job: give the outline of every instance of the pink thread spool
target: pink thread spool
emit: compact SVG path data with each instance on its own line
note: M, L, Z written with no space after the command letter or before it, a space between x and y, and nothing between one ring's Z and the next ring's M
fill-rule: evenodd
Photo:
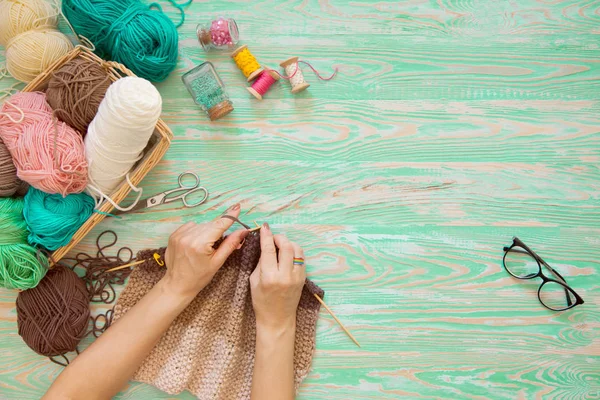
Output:
M239 31L236 23L234 19L220 17L205 25L198 24L196 32L199 42L204 50L208 51L212 49L216 49L231 48L237 44L239 40Z
M262 100L262 98L274 83L276 83L280 78L278 74L274 71L269 69L265 69L259 76L251 86L246 88L253 96L259 100Z

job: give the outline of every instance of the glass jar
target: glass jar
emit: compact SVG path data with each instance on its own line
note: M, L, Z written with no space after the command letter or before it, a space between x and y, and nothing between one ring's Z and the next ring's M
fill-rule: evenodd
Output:
M212 121L219 119L230 113L234 108L225 89L224 85L211 62L204 62L186 73L182 76L182 80L195 102L202 107Z
M239 41L239 33L237 25L234 19L228 18L220 17L206 24L198 24L196 32L200 44L205 51L208 51L212 49L232 49Z

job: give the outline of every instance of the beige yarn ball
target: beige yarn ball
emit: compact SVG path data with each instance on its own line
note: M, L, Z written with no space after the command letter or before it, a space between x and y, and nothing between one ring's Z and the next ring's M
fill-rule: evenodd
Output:
M48 28L55 28L58 24L58 10L50 1L42 0L0 0L0 45L5 46L9 40L19 34L33 29Z
M39 30L30 30L20 34L10 40L6 46L6 67L9 73L16 79L25 82L29 82L46 69L57 60L65 55L73 49L73 45L67 37L67 36L55 29L43 29Z

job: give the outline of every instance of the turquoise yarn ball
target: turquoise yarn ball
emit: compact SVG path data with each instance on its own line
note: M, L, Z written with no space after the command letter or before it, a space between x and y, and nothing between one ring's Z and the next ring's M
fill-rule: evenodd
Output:
M94 198L84 193L70 194L63 198L60 194L48 194L32 187L25 196L23 214L29 231L28 242L32 245L38 245L52 251L69 243L74 234L93 213L95 205Z
M28 230L23 215L24 202L22 198L1 198L0 203L0 286L12 289L26 290L35 287L46 274L48 267L48 259L36 249L27 243Z
M123 64L133 71L136 75L155 82L164 80L176 66L178 55L178 34L175 24L160 10L155 10L137 0L63 0L62 5L63 12L77 33L87 38L95 45L97 54L101 57L116 61Z

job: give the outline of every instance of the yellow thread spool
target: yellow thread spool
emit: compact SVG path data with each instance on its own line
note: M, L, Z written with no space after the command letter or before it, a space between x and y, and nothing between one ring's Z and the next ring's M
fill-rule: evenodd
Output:
M231 55L233 59L238 67L242 72L249 82L259 76L263 69L247 47L247 45L243 45L235 50Z

